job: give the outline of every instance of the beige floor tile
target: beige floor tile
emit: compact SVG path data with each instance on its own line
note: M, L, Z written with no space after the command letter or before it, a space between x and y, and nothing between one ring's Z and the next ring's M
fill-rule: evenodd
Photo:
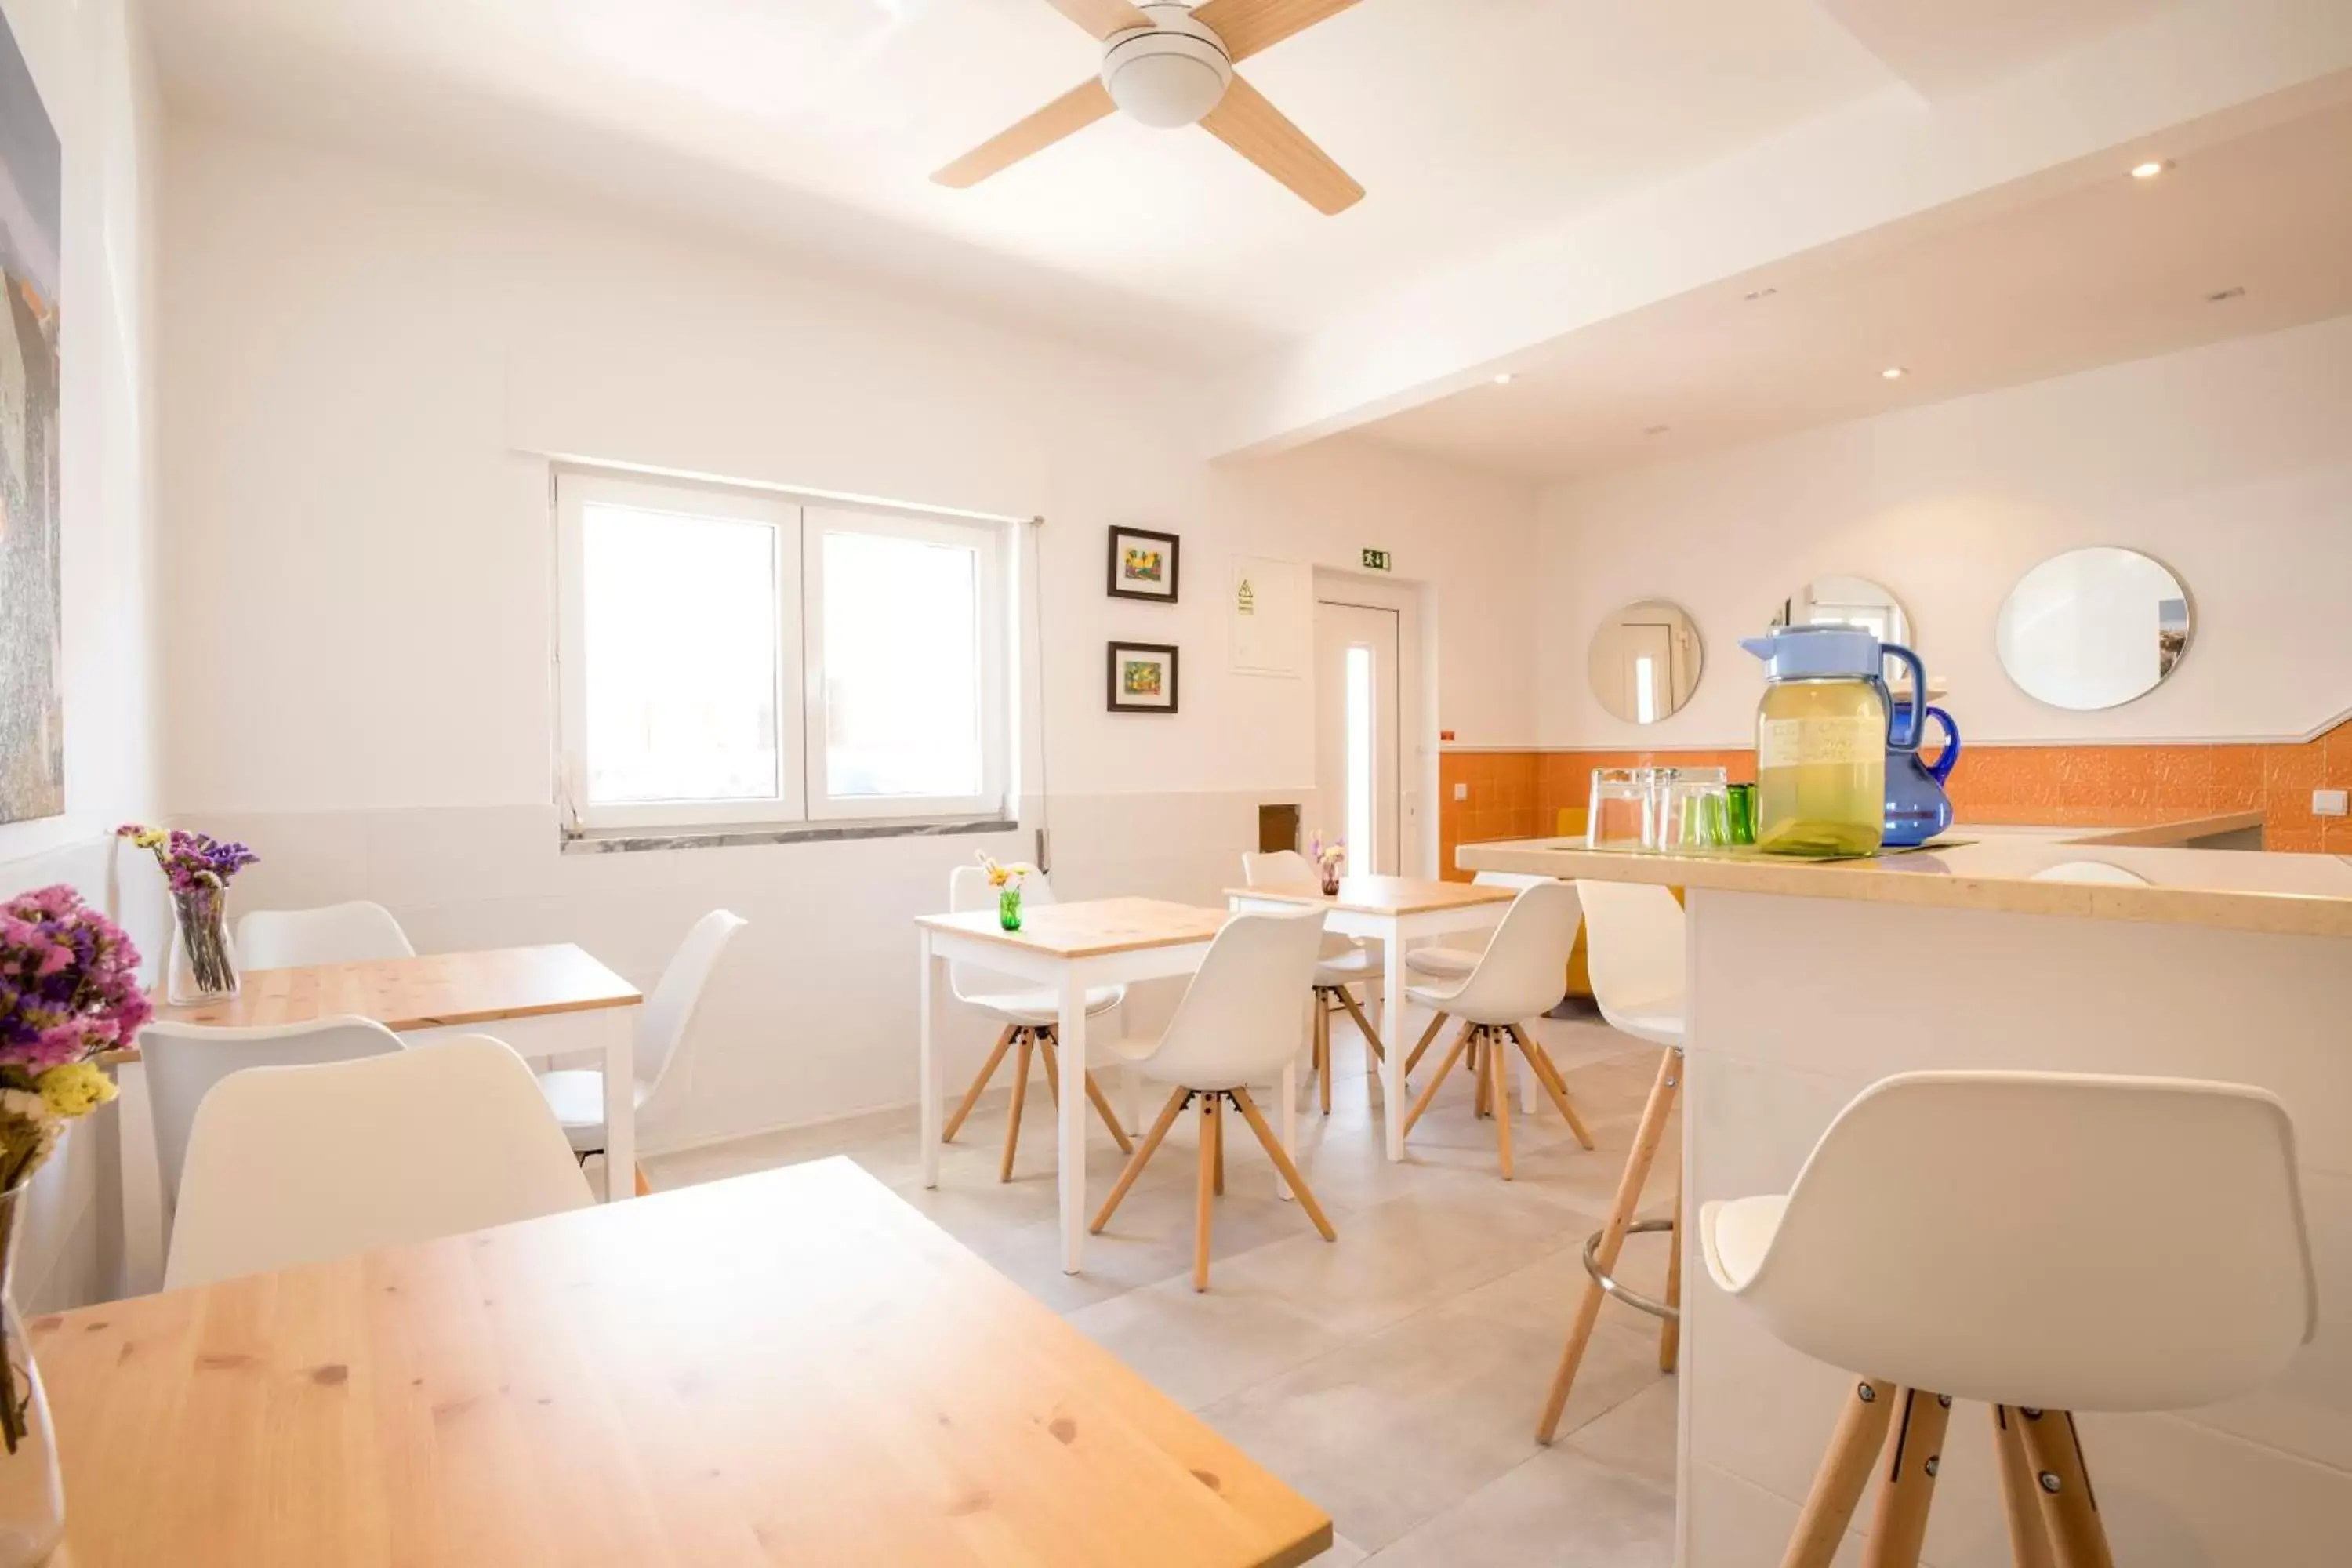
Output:
M1667 1568L1673 1560L1674 1492L1569 1448L1556 1448L1538 1453L1372 1556L1374 1568L1537 1568L1537 1564L1580 1568Z

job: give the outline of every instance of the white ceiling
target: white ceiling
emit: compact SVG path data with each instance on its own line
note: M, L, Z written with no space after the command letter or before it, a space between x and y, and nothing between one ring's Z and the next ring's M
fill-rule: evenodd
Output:
M1519 364L1509 386L1484 384L1360 428L1381 440L1466 464L1543 479L1575 477L2352 312L2352 104L2337 104L2182 155L2158 178L2133 180L2123 159L2104 160L2066 188L1959 222L1943 214L1606 321ZM2215 303L2207 296L2233 288L2243 296ZM1901 380L1882 379L1888 365L1906 367Z
M1205 363L1253 354L1351 308L1894 83L1890 71L1813 0L1367 0L1249 61L1244 74L1369 188L1369 199L1338 218L1322 217L1204 133L1153 132L1119 118L1093 127L968 193L931 185L929 172L1092 74L1098 46L1041 0L174 0L149 8L168 90L177 107L480 168L504 166L619 195L660 200L1019 309L1084 313L1108 336L1152 331L1150 305L1186 336L1179 356Z

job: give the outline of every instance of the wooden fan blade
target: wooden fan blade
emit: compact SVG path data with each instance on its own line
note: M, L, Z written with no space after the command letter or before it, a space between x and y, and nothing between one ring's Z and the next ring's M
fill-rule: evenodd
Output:
M1364 196L1364 189L1244 79L1235 75L1219 103L1201 121L1202 126L1327 216L1344 211Z
M1237 62L1351 6L1358 0L1208 0L1195 8L1192 17L1213 30L1224 43L1232 59Z
M1153 26L1149 16L1128 0L1046 0L1050 5L1099 39L1107 39L1116 33L1126 29Z
M1113 112L1115 105L1098 78L1091 79L936 172L930 178L938 184L953 188L965 189Z

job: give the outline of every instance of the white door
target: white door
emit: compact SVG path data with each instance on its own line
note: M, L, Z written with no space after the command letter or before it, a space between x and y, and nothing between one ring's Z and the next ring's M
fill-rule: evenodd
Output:
M1318 741L1318 788L1322 816L1308 830L1345 837L1349 852L1347 870L1353 874L1397 874L1400 869L1400 733L1399 616L1396 610L1321 600L1316 605L1316 676Z

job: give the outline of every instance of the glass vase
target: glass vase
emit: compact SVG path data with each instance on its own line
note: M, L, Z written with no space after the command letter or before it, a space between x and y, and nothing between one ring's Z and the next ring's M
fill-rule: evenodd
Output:
M65 1517L62 1479L46 1397L13 1288L17 1248L30 1181L0 1193L0 1568L26 1568L47 1560L62 1539Z
M1003 929L1009 931L1021 930L1023 920L1021 889L1016 886L1007 886L999 890L999 908L1000 922Z
M167 982L167 1001L175 1006L222 1000L236 995L239 987L233 946L226 924L225 891L212 888L201 888L173 894L175 922Z
M1339 864L1333 862L1323 862L1319 869L1321 889L1325 897L1336 897L1339 891L1341 876Z

